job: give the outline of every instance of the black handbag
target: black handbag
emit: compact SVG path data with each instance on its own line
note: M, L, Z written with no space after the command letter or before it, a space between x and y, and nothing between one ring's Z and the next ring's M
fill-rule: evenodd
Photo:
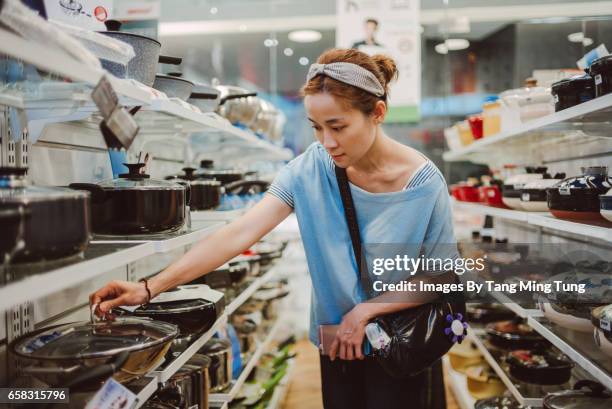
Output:
M381 316L373 320L389 335L391 341L385 348L378 350L373 349L373 355L388 374L394 377L413 376L429 368L441 358L456 343L462 341L467 334L465 303L462 296L458 299L448 300L440 298L435 301L412 308ZM345 169L336 166L335 170L354 253L358 267L361 285L368 296L369 280L367 265L362 261L361 242L357 220L347 175Z

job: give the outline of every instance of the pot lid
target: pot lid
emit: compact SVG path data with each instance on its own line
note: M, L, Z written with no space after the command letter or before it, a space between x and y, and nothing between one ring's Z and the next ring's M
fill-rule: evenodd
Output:
M544 407L550 409L609 409L612 405L612 398L609 393L605 391L604 387L599 383L591 381L578 381L574 387L574 390L569 390L548 394L544 399Z
M225 339L217 338L213 338L204 345L199 352L207 355L221 353L231 353L232 345L230 341Z
M591 75L594 75L599 73L612 65L612 55L608 55L599 58L592 62L591 66L590 67L590 71Z
M108 31L98 31L98 33L111 36L121 36L132 37L141 39L153 42L157 44L161 47L161 43L155 39L142 35L130 32L120 31L122 24L119 20L108 19L104 23Z
M583 175L566 178L553 187L560 189L574 189L597 190L597 191L604 190L600 193L603 193L612 187L612 177L608 176L608 168L605 166L591 166L593 167L582 168Z
M26 204L33 201L56 200L62 199L81 198L87 197L89 193L82 191L59 187L35 186L30 184L26 176L27 168L0 167L0 203L7 204L7 203L16 204Z
M185 190L184 186L176 182L150 179L150 175L144 173L140 173L145 164L143 163L123 163L129 169L129 173L120 174L117 179L108 180L100 182L99 187L110 190L134 189L153 190Z
M176 326L167 323L140 318L117 318L113 321L92 322L80 322L51 327L23 337L14 344L13 349L17 355L33 359L53 360L72 359L84 359L111 356L124 351L136 351L162 344L169 341L177 336L178 330Z
M148 304L137 307L134 311L134 314L139 315L172 314L189 312L199 310L217 302L224 297L223 293L212 289L208 286L203 284L189 285L181 286L165 292L152 299Z
M546 178L535 180L525 184L523 187L524 190L534 189L535 190L545 190L545 189L553 186L561 181L565 177L565 173L560 175L555 175L555 178Z
M575 87L579 87L583 88L589 86L594 87L594 81L592 77L588 74L583 74L581 75L576 75L553 83L551 87L553 92L557 92L563 88Z

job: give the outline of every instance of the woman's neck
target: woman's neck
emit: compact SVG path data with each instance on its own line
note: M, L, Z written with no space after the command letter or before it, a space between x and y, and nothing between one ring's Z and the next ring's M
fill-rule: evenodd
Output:
M351 166L356 173L374 173L384 171L390 160L396 153L394 147L395 142L382 131L381 127L377 127L374 141L366 153L361 159Z

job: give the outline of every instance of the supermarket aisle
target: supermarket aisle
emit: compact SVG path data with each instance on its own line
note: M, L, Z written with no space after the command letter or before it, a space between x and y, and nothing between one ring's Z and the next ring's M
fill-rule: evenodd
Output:
M319 371L318 350L307 340L302 340L296 344L295 351L298 355L289 390L283 405L282 409L322 409L321 390L319 376ZM459 409L447 383L446 388L447 409Z

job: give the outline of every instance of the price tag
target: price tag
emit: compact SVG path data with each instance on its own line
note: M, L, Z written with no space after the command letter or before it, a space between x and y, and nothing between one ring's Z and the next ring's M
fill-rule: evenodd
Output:
M594 80L596 85L599 85L603 83L601 74L599 74L595 76Z
M559 103L559 96L556 94L554 94L554 101L555 103Z
M86 406L85 409L121 409L132 408L136 401L137 397L135 394L119 383L112 378L109 378Z
M558 188L559 193L562 195L566 196L570 195L570 188L566 186L564 187L562 187Z
M118 98L112 86L106 76L103 76L94 89L91 95L92 98L99 110L105 120L109 120L109 119L119 104Z
M528 193L523 193L521 197L521 200L526 202L530 201L530 194Z
M611 324L609 320L605 319L600 319L600 328L606 331L610 331L611 329Z

